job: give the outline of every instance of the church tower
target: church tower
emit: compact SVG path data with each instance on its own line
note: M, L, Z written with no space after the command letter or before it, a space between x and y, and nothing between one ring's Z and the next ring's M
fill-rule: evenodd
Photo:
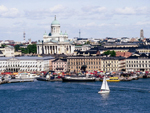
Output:
M144 40L142 39L144 39L144 33L143 29L141 29L140 34L140 39Z
M58 21L56 19L56 14L54 20L51 24L51 36L56 36L60 34L60 25Z

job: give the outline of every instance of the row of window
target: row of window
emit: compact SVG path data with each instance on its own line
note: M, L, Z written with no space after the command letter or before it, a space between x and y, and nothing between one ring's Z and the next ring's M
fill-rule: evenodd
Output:
M0 68L3 67L41 67L41 65L39 66L35 65L31 66L33 65L29 66L25 65L25 66L13 65L9 66L0 66Z
M128 63L150 63L150 61L144 60L146 61L125 61Z
M53 63L56 64L66 64L66 62L64 63L65 62L60 62L58 63Z
M39 69L20 69L20 71L41 71L41 69L37 70ZM6 69L0 69L0 71L4 71Z
M69 59L67 60L71 62L72 61L84 61L84 60L88 61L93 60L97 60L98 61L99 60L100 62L100 59Z
M95 64L93 65L97 64L97 65L101 63L99 62L68 62L68 64L73 65L81 65L79 64L83 65L81 64L85 65L83 64L89 65L87 64L91 65L89 64Z
M54 68L57 67L66 67L66 65L61 65L63 66L59 65L60 66L56 65L58 66L54 66Z
M87 69L92 69L90 68L95 69L100 69L100 66L88 66ZM76 69L80 69L82 67L78 66L80 67L76 67ZM72 69L73 69L72 65L71 68Z
M37 62L0 62L0 64L37 64ZM40 61L39 63L41 63Z
M126 67L150 67L150 65L144 64L141 64L137 65L126 65Z

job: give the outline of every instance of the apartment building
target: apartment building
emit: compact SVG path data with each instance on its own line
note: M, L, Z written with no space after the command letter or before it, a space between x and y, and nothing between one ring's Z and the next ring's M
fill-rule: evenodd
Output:
M68 71L73 72L80 72L81 71L81 67L84 65L86 65L87 66L86 71L91 71L89 72L98 71L101 69L101 58L103 57L99 56L69 56L71 57L67 57Z
M145 54L143 53L141 54L135 54L131 56L126 59L126 71L150 71L150 55L149 54Z

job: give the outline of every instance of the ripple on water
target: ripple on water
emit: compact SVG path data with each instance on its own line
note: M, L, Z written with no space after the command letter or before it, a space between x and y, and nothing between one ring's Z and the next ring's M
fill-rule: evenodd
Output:
M59 112L70 113L101 113L105 112L109 113L116 113L120 112L125 113L123 112L131 113L129 112L136 113L142 112L147 113L150 111L149 105L150 103L149 99L150 97L150 83L148 79L140 79L142 80L137 80L128 82L108 83L110 87L111 92L107 95L103 94L105 95L97 94L100 89L102 82L74 83L51 82L45 82L41 81L11 84L6 84L0 85L0 92L1 102L0 107L4 109L0 109L1 113L61 113Z

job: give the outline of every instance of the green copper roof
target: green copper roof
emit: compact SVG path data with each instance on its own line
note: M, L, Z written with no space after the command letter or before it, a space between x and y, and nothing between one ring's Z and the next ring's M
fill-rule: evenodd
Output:
M68 35L65 31L64 35Z
M47 35L45 31L44 35Z
M60 25L58 21L56 20L55 20L50 24L53 25Z
M56 15L55 18L53 22L52 21L51 25L60 25L60 24L56 19Z
M62 30L60 34L61 35L63 35Z

